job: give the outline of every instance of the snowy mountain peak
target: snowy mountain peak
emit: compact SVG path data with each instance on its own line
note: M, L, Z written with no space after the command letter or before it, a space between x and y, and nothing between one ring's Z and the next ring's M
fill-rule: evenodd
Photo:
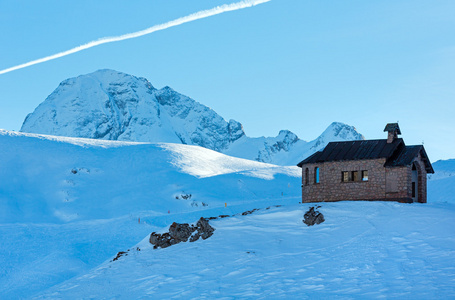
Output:
M21 128L22 132L72 137L140 142L156 142L179 143L200 146L234 156L265 162L279 164L294 165L313 152L319 150L329 142L335 140L351 140L364 138L353 127L342 123L332 123L317 140L309 143L301 140L289 130L281 130L276 138L250 138L245 136L242 124L234 120L227 122L213 110L178 92L167 86L157 90L147 79L107 69L103 69L92 73L64 80L45 101L38 106L33 113L28 115Z
M365 139L363 135L357 132L356 128L353 126L348 125L344 123L338 122L333 122L324 132L322 135L326 135L330 134L333 136L339 137L340 138L349 140L350 139Z
M245 135L242 124L232 119L230 121L229 119L228 129L229 131L230 141L233 142L239 139Z
M241 124L235 121L228 123L211 109L167 87L157 90L146 79L111 70L100 70L93 73L68 79L62 82L53 93L26 118L21 129L22 132L37 133L64 136L112 140L148 142L166 142L199 145L214 150L221 151L227 148L229 144L244 135Z
M292 143L297 141L298 140L298 136L292 132L288 130L280 130L278 137L282 137L287 143Z
M336 141L345 141L366 139L352 126L338 122L333 122L319 137L312 141L308 142L301 140L292 132L288 130L281 130L276 138L259 138L255 139L257 143L261 144L259 151L255 154L254 159L258 161L267 162L282 165L296 164L302 160L325 147L329 142ZM227 153L234 156L246 157L248 156L243 156L239 148L234 151L230 149ZM236 144L240 144L241 139L230 148L236 148Z
M325 147L329 142L334 141L362 140L366 138L356 130L355 127L339 122L334 122L329 125L325 131L314 141L314 145L311 147L317 151Z

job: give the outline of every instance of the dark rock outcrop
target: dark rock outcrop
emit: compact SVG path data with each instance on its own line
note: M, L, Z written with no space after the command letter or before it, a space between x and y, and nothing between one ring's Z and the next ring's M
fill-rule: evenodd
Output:
M127 252L123 251L119 251L121 252L118 252L116 256L112 261L116 261L117 260L124 255L126 256L127 254L128 256Z
M180 224L175 222L170 226L169 230L169 234L177 243L182 242L186 242L196 229L192 224L190 227L190 225L186 223Z
M200 218L196 225L197 227L197 232L190 238L190 242L193 242L199 239L200 236L203 240L204 240L212 236L215 229L212 227L210 225L207 219L201 218Z
M325 221L323 214L316 210L315 211L315 207L310 207L310 209L304 214L304 218L303 222L309 226L316 225L314 224L319 224ZM319 205L316 209L320 207Z
M161 248L165 248L178 243L188 241L192 242L197 241L200 237L204 240L212 236L215 229L209 224L208 220L201 217L196 224L196 226L186 223L180 224L175 222L169 227L169 232L161 234L154 232L151 233L149 240L150 243L154 245L154 249Z
M153 244L155 249L159 247L164 248L166 248L172 245L177 244L177 241L171 237L169 233L160 234L153 232L152 232L150 236L149 242L152 244Z
M254 212L260 210L258 209L254 209L252 210L246 211L241 214L244 215L244 216L250 214L252 214ZM268 209L270 208L265 208Z

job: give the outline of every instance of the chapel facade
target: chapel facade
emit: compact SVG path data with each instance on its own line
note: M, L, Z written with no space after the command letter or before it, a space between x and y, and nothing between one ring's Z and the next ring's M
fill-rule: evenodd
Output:
M398 137L401 133L398 123L388 123L384 130L388 135L387 139L373 140L363 140L340 142L331 142L321 151L315 153L299 163L298 166L302 168L302 202L329 202L347 200L363 200L394 201L410 203L414 202L427 203L427 173L435 173L423 145L406 146L402 138Z

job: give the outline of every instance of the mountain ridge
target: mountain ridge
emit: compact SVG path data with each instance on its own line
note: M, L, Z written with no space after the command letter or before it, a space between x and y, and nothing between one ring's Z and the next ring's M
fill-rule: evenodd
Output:
M281 130L277 137L264 137L252 138L246 136L241 123L232 119L227 121L210 108L166 86L160 89L155 88L147 79L108 69L103 69L92 73L64 80L34 111L25 118L20 132L36 133L63 136L125 141L178 143L200 146L233 156L264 162L285 165L294 165L307 156L321 149L330 141L365 139L353 126L337 122L332 123L315 141L305 142L289 130Z

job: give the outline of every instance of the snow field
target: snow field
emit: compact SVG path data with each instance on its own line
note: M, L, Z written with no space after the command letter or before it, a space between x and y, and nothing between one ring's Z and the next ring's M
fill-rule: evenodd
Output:
M327 221L311 228L302 223L303 215L310 205L297 204L300 200L300 168L282 167L234 158L196 146L118 142L27 134L0 130L0 275L1 299L41 298L228 298L272 299L339 298L371 298L446 299L455 297L455 203L450 164L435 165L436 173L440 168L445 174L428 181L429 203L421 205L377 202L353 202L323 203L321 210ZM165 232L172 222L196 222L199 218L234 214L236 216L210 221L216 231L210 239L154 250L147 242L151 231ZM129 250L128 254L111 263L117 252ZM256 208L262 209L251 215L243 216L238 214Z
M91 219L114 218L142 211L153 211L157 213L176 213L223 206L228 202L233 205L239 202L299 196L300 176L298 167L281 167L229 157L214 151L195 146L164 144L147 144L103 141L14 133L4 131L0 133L0 183L0 223L29 222L66 222ZM184 200L175 198L186 194L191 195L191 199ZM209 206L204 207L202 201Z
M183 243L164 249L153 249L146 238L131 249L128 256L121 257L115 262L107 261L83 276L77 277L49 289L37 298L88 298L92 297L121 298L156 298L211 299L252 298L257 299L360 298L443 299L454 297L455 270L453 229L455 224L455 206L449 208L439 205L417 205L377 202L340 202L336 203L324 203L320 211L325 215L326 221L320 225L309 227L302 223L303 215L310 205L290 205L277 208L264 209L247 216L237 216L211 221L216 230L211 238L193 243Z
M2 238L0 248L0 284L4 298L27 298L39 291L86 272L114 255L128 245L132 245L154 230L168 226L174 221L196 220L202 216L212 216L242 212L244 208L263 207L288 201L296 203L300 200L299 191L300 178L297 167L280 168L275 166L233 158L197 146L132 143L59 137L11 132L2 130L0 136L0 231ZM188 164L209 159L209 163L199 168L192 167ZM190 199L182 199L182 195L191 195Z

